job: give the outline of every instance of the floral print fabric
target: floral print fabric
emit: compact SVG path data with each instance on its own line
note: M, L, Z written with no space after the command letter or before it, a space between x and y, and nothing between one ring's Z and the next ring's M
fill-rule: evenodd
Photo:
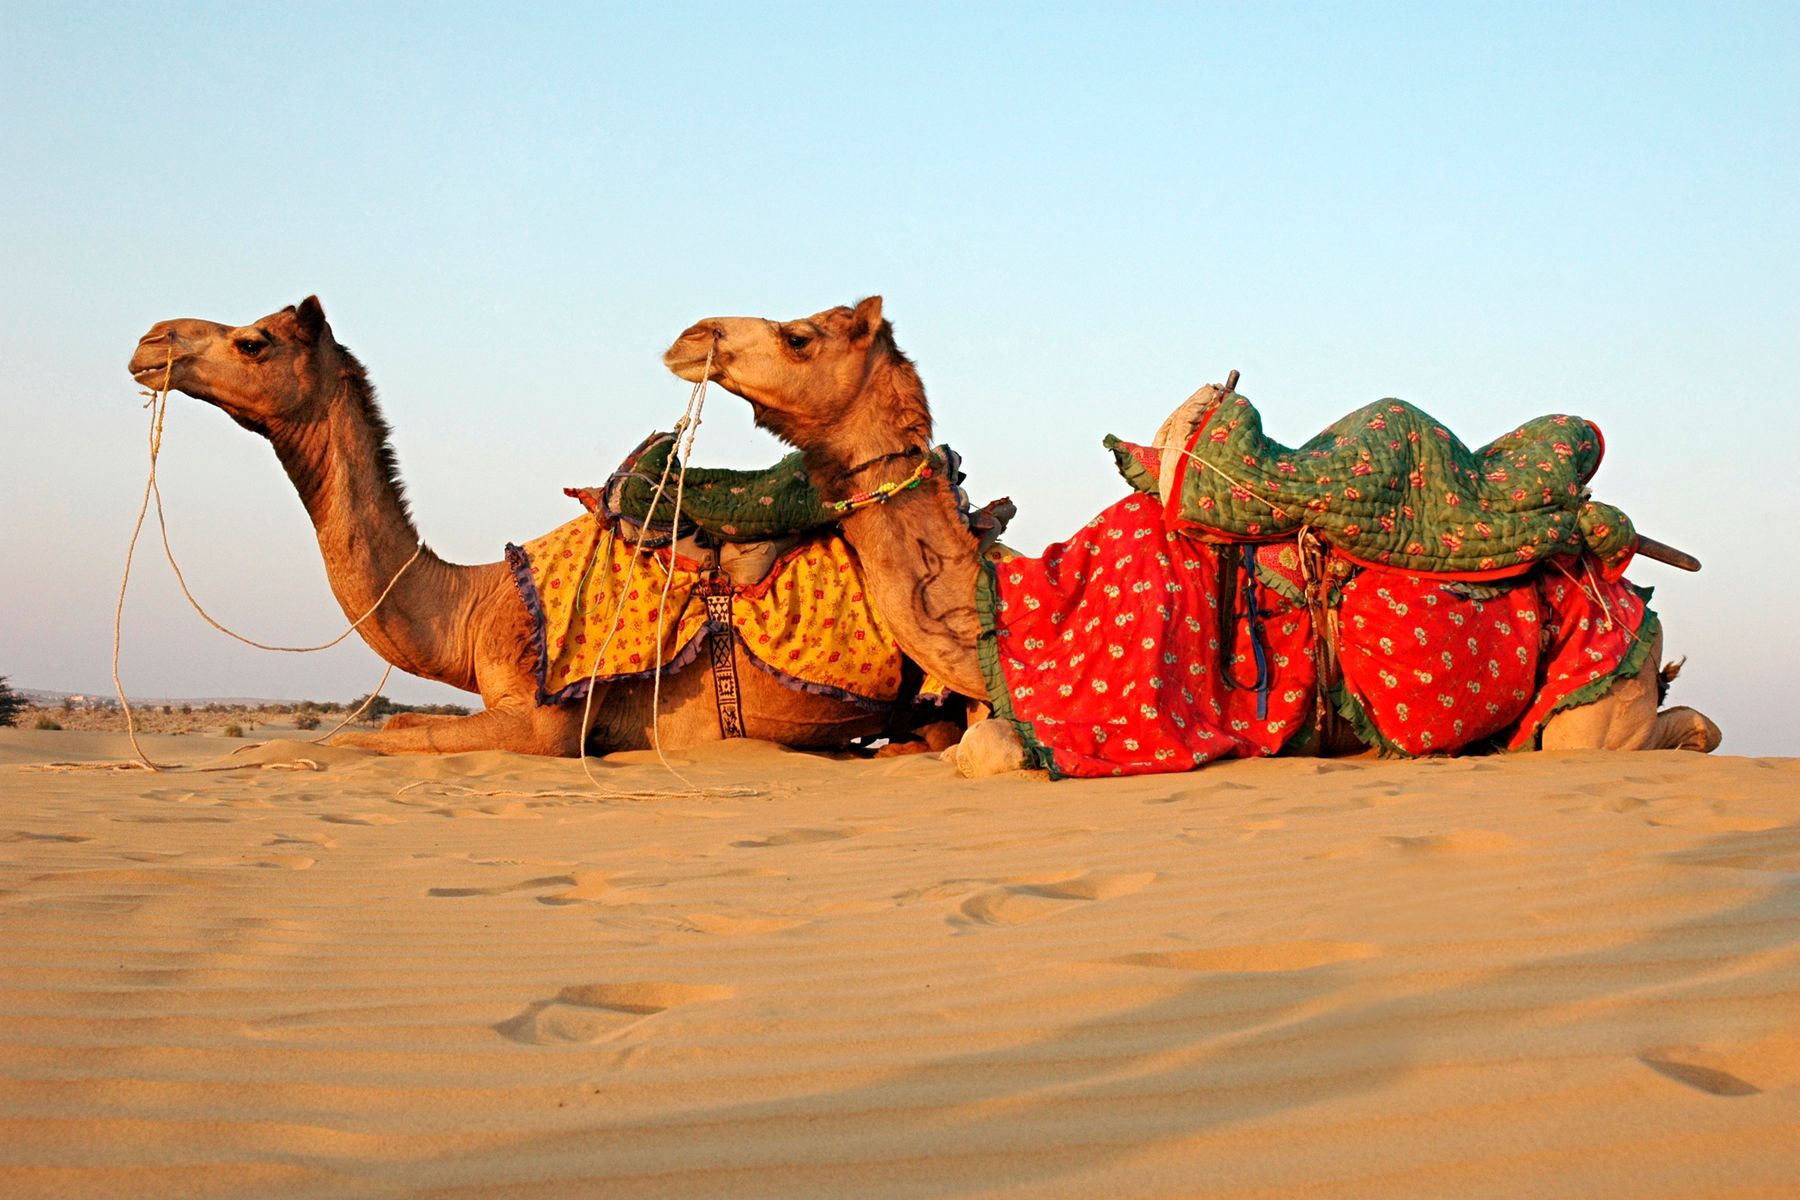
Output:
M1229 646L1220 647L1220 555L1239 562L1241 548L1203 543L1168 527L1156 497L1134 494L1106 509L1073 538L1048 548L1043 556L988 564L981 581L982 664L996 713L1015 722L1032 763L1064 777L1184 771L1220 757L1274 754L1308 723L1315 705L1311 613L1302 605L1290 546L1257 546L1257 587L1240 575ZM1340 589L1339 649L1344 685L1360 735L1387 752L1409 755L1446 754L1482 743L1527 748L1556 709L1594 700L1616 676L1638 670L1655 629L1643 592L1604 578L1593 559L1561 559L1505 588L1471 588L1416 574L1365 567ZM1254 606L1268 684L1259 691L1250 607Z
M1311 617L1269 589L1256 589L1266 660L1273 677L1260 717L1248 617L1235 620L1231 646L1221 654L1217 583L1219 549L1168 530L1155 498L1133 495L1106 509L1072 539L1049 547L1041 558L1014 558L990 565L982 580L983 666L997 712L1014 720L1036 764L1058 775L1095 776L1184 771L1218 757L1272 755L1299 729L1312 701ZM1229 677L1252 686L1234 688Z
M534 618L540 703L558 703L585 695L590 680L647 677L659 668L672 674L698 653L699 635L712 629L703 598L695 593L704 576L696 562L665 549L646 550L632 571L633 538L606 528L591 512L506 553L521 595ZM887 704L898 696L902 661L899 647L865 593L860 565L848 545L836 533L817 536L782 557L763 581L732 595L731 622L740 647L759 665L795 687L875 705Z

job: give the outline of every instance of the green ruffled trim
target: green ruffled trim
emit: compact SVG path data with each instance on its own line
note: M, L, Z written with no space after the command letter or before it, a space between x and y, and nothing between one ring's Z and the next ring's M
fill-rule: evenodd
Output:
M1260 585L1273 591L1288 603L1296 608L1306 608L1306 600L1303 590L1297 586L1286 576L1265 566L1258 560L1256 566L1257 579Z
M1113 454L1118 471L1128 484L1137 492L1160 497L1160 481L1157 475L1147 470L1141 461L1124 444L1122 439L1108 433L1103 440L1104 447Z
M1000 660L995 613L997 594L996 564L983 560L977 581L976 601L981 627L977 645L980 667L995 716L1010 721L1023 745L1027 766L1047 770L1053 780L1065 777L1056 767L1052 748L1038 739L1033 724L1017 716L1011 702L1010 691Z
M1360 700L1341 677L1331 690L1330 697L1341 716L1350 722L1353 732L1367 746L1376 750L1384 757L1409 758L1414 757L1384 736L1364 708Z

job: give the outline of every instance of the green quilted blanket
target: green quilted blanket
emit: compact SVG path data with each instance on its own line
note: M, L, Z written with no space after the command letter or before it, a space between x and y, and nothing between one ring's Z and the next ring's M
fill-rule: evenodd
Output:
M1427 413L1402 401L1387 398L1350 413L1301 446L1291 448L1266 437L1259 412L1246 398L1233 392L1205 417L1177 480L1180 519L1200 536L1228 540L1271 540L1295 534L1305 524L1353 559L1415 571L1504 576L1551 556L1592 551L1604 561L1616 561L1635 547L1636 533L1623 511L1591 500L1586 486L1600 462L1604 446L1597 427L1577 416L1541 416L1473 451ZM1157 474L1141 447L1107 437L1122 474L1138 491L1157 493Z
M841 517L822 502L802 465L802 454L798 450L765 469L688 468L682 495L683 531L694 525L724 541L747 542L773 539L835 523ZM667 485L652 514L651 502L676 445L672 433L651 434L621 465L597 496L582 495L584 502L596 501L611 516L666 531L673 517L679 461L669 472Z
M764 469L687 468L681 499L681 534L701 531L719 541L739 543L771 540L808 532L840 522L844 514L821 500L803 466L803 454L797 450ZM662 545L669 536L680 468L679 459L670 465L676 439L672 433L655 433L638 446L600 488L568 488L565 492L608 521L621 520L650 529L648 545ZM964 490L960 456L946 444L931 448L958 509L984 552L1002 533L1014 509L1005 498L975 509ZM656 488L668 470L663 496L656 498Z

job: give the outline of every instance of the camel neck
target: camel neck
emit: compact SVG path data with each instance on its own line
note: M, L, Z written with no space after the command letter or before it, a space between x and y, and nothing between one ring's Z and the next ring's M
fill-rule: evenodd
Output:
M860 506L843 518L843 533L859 556L872 597L903 651L962 694L986 698L975 645L980 625L973 600L979 567L978 546L959 516L949 480L939 473L881 501ZM834 428L830 444L808 454L808 466L823 499L837 503L904 479L930 454L931 421L917 373L903 360L886 360L872 367L865 387Z
M421 543L396 477L385 428L364 385L346 374L337 393L319 416L305 421L271 423L268 437L313 521L331 588L347 618L353 621L376 609L357 629L376 653L403 670L463 687L472 684L472 670L439 635L444 616L455 614L467 582L459 576L468 569L446 564ZM386 600L374 607L391 584Z

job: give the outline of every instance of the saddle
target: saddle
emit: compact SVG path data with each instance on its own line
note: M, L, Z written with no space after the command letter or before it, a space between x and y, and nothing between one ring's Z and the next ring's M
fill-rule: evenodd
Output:
M533 617L540 705L581 698L595 679L639 678L678 671L696 658L704 640L712 667L721 731L726 738L744 736L735 650L785 685L876 709L904 711L912 699L948 696L906 659L868 598L856 556L837 531L838 513L820 501L796 454L758 471L689 468L682 479L672 433L651 434L600 487L566 489L588 512L524 546L507 546L507 557L522 598ZM974 510L958 488L958 500L978 538L996 539L1012 509L1006 500ZM939 447L953 486L963 479L955 452Z

